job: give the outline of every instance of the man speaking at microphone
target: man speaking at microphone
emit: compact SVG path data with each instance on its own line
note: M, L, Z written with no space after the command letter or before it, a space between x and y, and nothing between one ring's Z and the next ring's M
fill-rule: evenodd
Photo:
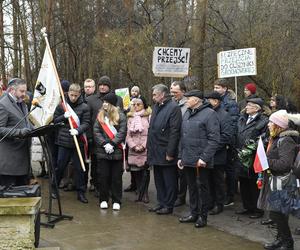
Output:
M28 184L30 167L30 139L24 137L31 131L32 127L26 115L28 114L28 110L24 100L27 90L27 85L24 79L14 78L9 81L8 85L7 94L1 98L0 103L0 170L0 186L19 186ZM19 121L20 125L16 126Z

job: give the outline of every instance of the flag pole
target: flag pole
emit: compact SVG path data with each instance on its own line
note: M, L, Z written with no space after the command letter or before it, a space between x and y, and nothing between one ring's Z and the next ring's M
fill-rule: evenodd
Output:
M45 39L46 45L46 49L48 50L55 74L56 79L63 103L65 106L66 107L65 99L62 87L61 86L59 78L56 67L54 61L51 51L47 36L46 29L45 27L41 29L42 34ZM73 135L73 137L76 148L79 158L81 165L81 167L84 172L86 171L83 159L81 153L80 149L76 135ZM72 129L74 128L72 123L70 117L68 119L71 130Z

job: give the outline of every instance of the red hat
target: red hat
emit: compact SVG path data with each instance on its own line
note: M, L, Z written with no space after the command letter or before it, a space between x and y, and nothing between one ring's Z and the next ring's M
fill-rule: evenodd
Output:
M256 85L253 83L249 83L245 85L245 89L249 90L251 93L251 94L255 94L256 92Z

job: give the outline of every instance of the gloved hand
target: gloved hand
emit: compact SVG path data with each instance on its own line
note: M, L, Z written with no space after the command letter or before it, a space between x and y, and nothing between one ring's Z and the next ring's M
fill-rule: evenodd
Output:
M105 152L108 154L112 154L114 151L114 146L109 143L108 143L104 145Z
M69 131L72 136L75 136L73 135L77 136L78 134L78 130L76 129L70 129Z
M68 111L67 110L64 114L64 116L67 120L70 116L71 118L71 113Z
M31 130L28 128L21 128L23 129L19 129L19 137L25 137Z

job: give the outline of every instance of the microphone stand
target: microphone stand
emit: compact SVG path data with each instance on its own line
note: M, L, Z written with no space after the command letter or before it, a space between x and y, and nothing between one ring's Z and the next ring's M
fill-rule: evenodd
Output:
M29 116L31 112L37 108L37 106L34 106L19 122L15 125L1 138L0 143L16 128L22 123L20 122L22 122Z

